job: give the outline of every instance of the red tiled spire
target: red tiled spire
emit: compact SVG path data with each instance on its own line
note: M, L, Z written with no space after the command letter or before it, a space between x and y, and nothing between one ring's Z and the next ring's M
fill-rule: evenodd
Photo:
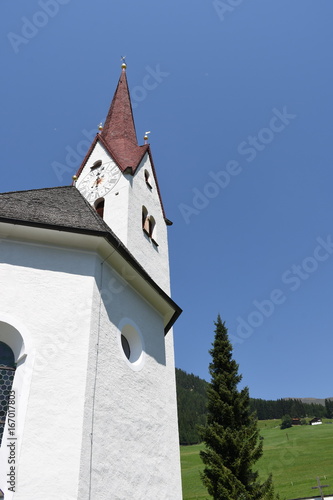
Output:
M122 70L116 90L101 134L104 140L112 142L119 139L125 139L137 146L137 140L134 121L132 111L128 86L126 75L126 69L124 64Z
M117 88L115 93L102 131L100 134L101 141L109 150L121 169L124 170L130 166L134 172L147 148L147 146L139 146L137 140L128 86L126 75L126 65L123 64L121 73Z

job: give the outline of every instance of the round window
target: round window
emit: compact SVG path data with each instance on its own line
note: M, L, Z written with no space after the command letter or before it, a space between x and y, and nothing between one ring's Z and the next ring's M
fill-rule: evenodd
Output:
M121 328L120 337L120 341L122 350L124 355L128 361L132 369L137 370L141 369L143 365L144 357L144 352L143 345L142 336L138 329L131 324L127 323Z
M131 350L130 349L129 343L126 337L122 334L121 335L121 342L123 350L128 360L129 359L130 359Z

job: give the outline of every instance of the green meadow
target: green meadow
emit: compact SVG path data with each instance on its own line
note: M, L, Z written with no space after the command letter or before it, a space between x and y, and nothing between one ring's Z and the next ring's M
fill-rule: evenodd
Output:
M289 500L304 497L318 496L319 491L311 488L317 485L316 476L320 478L322 484L331 485L323 490L324 495L333 494L333 424L328 424L326 419L322 425L313 426L307 425L280 430L280 420L272 420L268 421L259 421L259 426L263 440L263 455L257 464L257 469L263 479L272 473L276 493L280 494L281 500ZM207 500L211 498L207 493L200 480L200 472L203 466L198 452L203 449L203 445L181 446L181 455L183 490L183 500Z

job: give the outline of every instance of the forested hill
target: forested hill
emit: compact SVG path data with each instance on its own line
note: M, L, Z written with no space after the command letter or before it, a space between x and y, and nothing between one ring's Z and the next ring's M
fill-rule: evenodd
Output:
M275 419L279 419L286 415L296 418L314 417L325 418L323 417L332 418L333 416L333 401L327 400L327 404L311 403L305 403L300 399L295 399L288 398L284 399L272 400L250 399L251 409L256 412L259 420Z
M178 405L179 438L181 444L194 444L200 442L200 441L197 429L197 425L204 425L206 421L206 406L207 398L206 394L208 383L204 380L192 374L189 374L182 370L176 368L177 401Z
M197 425L204 425L206 421L206 406L207 398L206 394L208 383L204 380L192 374L189 374L180 369L176 369L177 398L178 406L178 415L180 442L182 444L194 444L200 442L200 440L197 429ZM288 398L276 400L250 399L251 410L256 412L259 420L274 419L279 419L286 415L302 418L307 417L324 417L333 418L333 399L323 400L323 404L315 403L308 403L309 398L297 399L291 399Z

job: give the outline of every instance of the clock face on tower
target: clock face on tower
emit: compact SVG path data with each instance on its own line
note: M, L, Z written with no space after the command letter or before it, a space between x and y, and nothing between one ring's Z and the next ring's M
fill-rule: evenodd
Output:
M113 188L120 178L121 173L118 167L112 160L105 163L98 161L92 166L89 173L84 176L82 180L78 181L77 188L86 199L92 204L97 199L103 197Z

